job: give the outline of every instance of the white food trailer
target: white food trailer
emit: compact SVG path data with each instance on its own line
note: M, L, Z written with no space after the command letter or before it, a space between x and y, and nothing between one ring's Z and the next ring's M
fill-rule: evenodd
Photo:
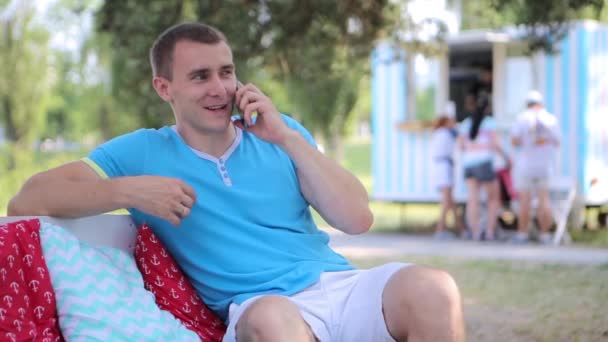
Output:
M523 55L522 42L515 31L464 31L447 38L447 52L427 63L427 77L423 83L419 79L408 89L407 65L405 52L388 43L379 43L372 55L372 173L373 187L372 198L376 200L409 203L439 202L439 193L433 186L429 152L431 131L418 124L416 105L408 104L408 99L420 99L422 94L432 94L433 100L431 111L435 113L449 99L456 103L458 115L461 120L464 96L472 81L479 72L475 65L485 64L491 66L493 110L505 147L509 153L508 133L515 117L524 107L525 94L532 89L537 89L544 95L546 108L557 116L563 140L556 161L556 179L572 182L579 190L587 206L596 206L608 203L608 26L590 21L580 21L572 24L564 40L558 44L558 52L554 55L538 53L531 57ZM462 172L456 156L455 198L462 203L466 197Z

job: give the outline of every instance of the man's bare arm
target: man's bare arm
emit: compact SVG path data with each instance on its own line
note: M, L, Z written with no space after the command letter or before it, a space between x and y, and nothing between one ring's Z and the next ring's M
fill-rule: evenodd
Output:
M297 166L297 172L302 193L306 199L321 215L332 226L346 233L355 234L366 232L370 227L373 221L373 215L370 210L367 192L359 180L352 174L314 148L298 131L288 127L271 100L252 84L243 85L237 92L235 101L243 112L244 122L234 122L238 127L254 134L261 139L276 144L286 152ZM259 114L257 122L253 125L252 116L255 111Z
M302 192L307 200L330 225L348 234L358 234L366 232L373 222L373 215L370 210L367 191L356 177L337 163L323 155L307 142L296 130L289 136L281 147L287 152L298 167L297 171Z
M119 179L102 179L92 168L82 161L75 161L34 175L27 180L21 189L10 201L8 207L8 214L17 216L30 215L44 215L60 217L79 217L98 214L122 208L125 203L124 196L120 193Z
M8 206L8 214L14 216L39 215L61 217L80 217L99 214L123 208L136 208L148 213L165 219L177 226L183 218L188 215L196 200L194 190L180 180L173 178L154 176L120 177L109 179L103 179L88 165L82 161L76 161L37 174L28 179L18 194L11 199Z

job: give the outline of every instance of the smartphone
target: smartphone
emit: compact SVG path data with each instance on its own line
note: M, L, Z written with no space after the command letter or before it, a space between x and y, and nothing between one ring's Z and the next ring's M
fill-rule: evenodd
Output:
M236 95L233 101L232 108L231 121L233 122L237 121L241 121L246 128L250 126L249 125L244 119L243 113L240 110L237 104L236 103ZM257 117L257 112L254 112L251 117L252 125L254 125L256 121ZM239 88L243 87L243 83L242 83L237 79L237 83L236 90L241 89Z

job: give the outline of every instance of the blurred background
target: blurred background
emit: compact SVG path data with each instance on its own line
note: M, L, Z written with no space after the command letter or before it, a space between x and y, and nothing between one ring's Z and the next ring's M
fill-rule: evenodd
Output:
M498 107L493 109L503 132L507 132L515 114L524 108L521 96L532 87L543 87L549 110L555 112L567 137L561 152L560 169L575 181L579 194L569 226L577 252L586 253L608 246L606 203L608 189L608 105L608 0L599 0L107 0L0 0L0 215L5 215L8 201L32 174L84 156L97 144L140 127L156 127L174 123L170 107L159 99L152 87L148 50L158 34L173 24L184 21L202 21L220 28L232 43L239 79L255 83L272 98L279 110L302 121L313 134L325 153L353 172L369 190L375 219L372 238L382 235L391 241L417 234L431 236L438 216L438 191L427 188L429 157L424 151L433 119L446 100L456 101L459 121L467 115L460 109L463 91L482 62L491 68ZM579 264L567 260L555 263L534 260L554 247L541 246L519 249L509 245L464 243L462 250L499 248L513 259L439 257L433 250L447 251L451 245L433 245L428 257L412 256L404 250L402 260L447 269L457 280L463 294L468 333L471 341L607 341L608 266L592 262ZM362 255L350 259L365 268L388 261L384 258ZM431 241L414 237L415 245ZM317 223L325 228L326 224L316 215Z
M202 21L220 28L231 41L240 79L256 83L273 99L279 110L300 120L313 133L325 152L355 173L372 193L380 175L374 175L374 149L380 137L373 116L373 60L379 46L389 44L395 52L393 59L412 67L396 69L410 90L401 95L409 100L399 120L410 126L425 127L435 116L441 85L437 85L437 57L446 51L453 37L462 37L468 32L504 32L505 28L517 29L525 44L517 45L522 54L559 51L560 42L573 24L588 19L600 23L608 21L608 9L604 0L548 0L544 1L494 0L465 1L453 0L344 0L340 1L318 0L225 0L153 0L149 1L57 0L0 0L0 190L0 215L5 213L8 200L33 173L85 155L94 146L117 135L142 127L156 127L172 123L173 117L169 107L158 98L151 85L148 49L159 32L180 21ZM406 196L394 200L372 195L377 230L430 231L437 212L434 200L416 201ZM596 205L584 214L594 216L586 225L594 230L605 222L601 206ZM605 234L592 232L574 238L601 244L607 241Z

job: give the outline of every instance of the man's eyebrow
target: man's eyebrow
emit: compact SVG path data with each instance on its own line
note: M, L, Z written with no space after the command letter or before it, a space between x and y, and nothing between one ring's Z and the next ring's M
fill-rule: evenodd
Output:
M200 74L207 74L212 70L209 68L203 67L205 68L200 68L194 69L187 74L189 78L190 77ZM228 64L223 66L219 69L224 70L233 70L235 69L235 65L233 64Z
M210 69L208 68L198 68L191 71L187 74L189 78L190 77L199 74L205 74L209 73Z

